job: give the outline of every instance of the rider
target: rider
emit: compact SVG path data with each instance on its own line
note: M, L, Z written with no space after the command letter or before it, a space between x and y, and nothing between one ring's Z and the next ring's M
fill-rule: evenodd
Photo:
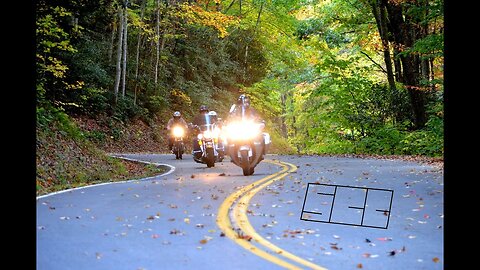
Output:
M208 124L207 122L208 116L209 111L207 106L202 104L199 108L199 114L196 115L192 123L194 127L194 128L199 127L203 125ZM194 158L200 159L201 155L202 155L199 143L198 144L198 139L197 134L192 134L194 135L192 139L193 148L193 152Z
M257 111L251 106L250 102L250 98L245 94L241 94L238 98L236 104L233 104L230 110L229 120L238 119L251 119L256 122L261 124L261 130L263 131L265 127L265 121L261 117ZM263 147L263 154L267 153L266 152L266 139L264 136L262 141ZM263 155L262 158L263 160Z
M238 97L236 104L232 105L230 112L229 118L243 118L252 119L255 121L264 123L257 111L252 107L250 105L250 99L247 95L243 94Z
M216 111L211 110L208 114L210 118L210 123L213 123L214 127L214 128L218 133L218 147L220 155L224 156L224 145L222 135L222 119L220 118L218 118Z
M188 125L187 123L183 118L180 112L179 111L175 111L172 118L170 118L167 124L166 128L168 131L168 146L170 151L172 151L174 140L173 132L171 132L171 129L175 126L181 126L186 132L188 128Z

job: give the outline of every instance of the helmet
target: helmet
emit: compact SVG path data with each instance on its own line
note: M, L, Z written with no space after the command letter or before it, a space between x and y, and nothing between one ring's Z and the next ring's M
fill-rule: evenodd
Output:
M199 109L199 112L208 112L208 107L205 105L201 105Z
M208 114L210 117L216 121L217 119L217 113L214 111L210 111Z
M238 105L242 105L246 107L249 107L250 105L250 99L247 95L243 94L242 95L241 94L237 100L237 103Z
M181 117L181 113L179 111L175 111L173 114L173 117L177 119Z

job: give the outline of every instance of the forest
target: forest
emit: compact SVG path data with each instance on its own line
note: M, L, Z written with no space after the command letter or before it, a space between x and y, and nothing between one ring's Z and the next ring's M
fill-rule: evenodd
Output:
M60 161L65 159L67 146L55 145L51 138L75 137L73 145L90 145L76 150L75 160L94 163L86 152L96 153L107 145L125 144L133 136L125 137L124 128L139 121L155 131L150 135L160 146L165 144L162 129L174 111L180 111L187 121L193 118L200 105L206 105L223 117L240 94L247 93L267 124L267 130L272 136L273 151L282 154L353 154L443 157L444 89L444 2L437 0L166 0L38 0L35 9L35 64L37 151L37 189L52 187L56 180L69 185L72 178L79 178L79 169L69 169ZM84 128L74 119L90 119L103 128ZM83 178L100 178L99 169L84 174Z

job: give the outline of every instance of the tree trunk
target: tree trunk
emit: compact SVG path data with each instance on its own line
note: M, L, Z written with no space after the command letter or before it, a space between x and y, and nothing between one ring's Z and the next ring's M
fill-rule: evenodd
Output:
M137 41L136 58L135 79L134 98L134 105L136 105L137 94L138 88L138 82L139 64L139 60L140 50L141 40L142 34L141 36L141 31L140 29L138 34ZM145 11L145 0L141 0L141 10L140 19L143 24L144 13Z
M376 9L378 9L378 16L374 16L378 19L377 25L379 26L380 34L382 40L382 44L384 57L387 73L387 78L390 88L393 93L396 92L396 89L394 77L390 52L390 47L388 37L387 18L385 6L381 2L377 1Z
M280 119L281 121L281 128L282 136L285 138L287 138L288 134L286 122L286 116L287 98L287 94L285 93L281 93L281 109L282 111Z
M119 6L118 17L119 15L119 26L118 35L117 52L116 73L115 83L114 88L114 102L117 103L118 99L118 95L121 77L121 65L122 53L123 35L124 31L123 30L123 10L121 6Z
M396 101L397 91L395 83L395 76L393 71L391 55L390 53L389 36L387 24L387 17L386 8L382 2L382 0L374 0L370 2L371 8L376 21L378 31L381 38L383 53L387 76L387 80L389 85L391 98L390 108L395 112L398 110ZM399 68L396 75L399 76L400 73ZM395 67L397 68L397 64Z
M426 113L426 98L425 91L422 91L420 87L420 62L418 57L412 54L402 54L400 58L402 69L402 74L401 81L405 86L408 92L412 109L413 119L413 123L416 130L424 127L427 118ZM419 22L415 22L408 12L403 12L405 7L386 0L383 0L387 9L389 17L391 31L397 46L401 46L402 50L412 48L415 41L419 38L416 26Z
M112 27L111 40L109 49L108 54L108 63L110 64L112 62L113 54L114 43L115 43L116 30L118 26L114 23L112 23Z
M246 78L248 64L247 63L249 47L250 42L252 41L256 34L260 20L261 15L265 1L264 0L261 4L261 6L259 12L257 16L256 24L254 30L254 37L248 39L245 49L244 62L244 78L243 80L245 84ZM240 2L241 4L241 0L240 0Z
M160 51L160 0L157 0L157 8L156 27L156 55L155 68L154 83L155 87L157 86L158 78L158 71Z
M122 98L125 98L126 86L126 73L127 57L128 45L127 41L128 23L128 12L126 7L125 6L124 15L124 25L123 30L124 28L123 47L123 58L122 77ZM128 4L128 1L126 1L126 4Z

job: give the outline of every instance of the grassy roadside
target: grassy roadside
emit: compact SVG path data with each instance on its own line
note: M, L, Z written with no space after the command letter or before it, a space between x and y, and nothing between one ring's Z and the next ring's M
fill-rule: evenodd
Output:
M88 185L114 181L122 181L142 178L160 174L167 170L164 166L159 167L152 165L129 161L112 157L85 138L85 132L80 129L68 116L61 112L50 113L44 112L38 113L36 146L36 192L37 196L46 194L57 191Z

